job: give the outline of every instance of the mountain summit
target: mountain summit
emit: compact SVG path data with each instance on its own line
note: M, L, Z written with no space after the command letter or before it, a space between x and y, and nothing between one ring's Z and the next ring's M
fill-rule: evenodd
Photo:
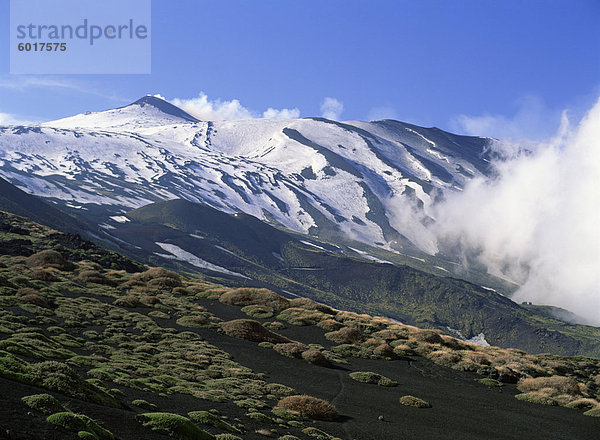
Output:
M158 201L179 198L203 203L225 212L243 212L290 230L327 239L356 241L390 250L408 246L432 254L437 253L436 243L426 226L432 216L431 209L436 198L447 192L460 191L470 179L486 174L489 168L487 138L464 136L396 121L363 122L357 121L340 122L319 118L293 119L254 119L223 121L199 121L181 109L155 96L148 95L127 106L95 113L86 113L34 127L9 127L0 130L0 176L36 195L53 199L56 203L99 214L98 224L111 216Z
M172 104L161 98L154 95L146 95L133 103L126 107L137 105L142 108L149 106L159 110L165 114L169 115L191 122L198 122L200 121L178 107Z
M128 105L101 112L88 112L74 116L42 124L43 126L68 129L80 128L121 130L134 131L150 127L186 123L195 123L199 121L185 111L161 98L151 95L147 95Z

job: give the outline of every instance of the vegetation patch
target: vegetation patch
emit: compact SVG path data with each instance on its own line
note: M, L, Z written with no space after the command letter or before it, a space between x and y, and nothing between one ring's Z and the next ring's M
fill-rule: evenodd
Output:
M402 405L409 406L417 408L432 408L431 404L424 400L410 395L407 395L400 398L400 402Z
M234 426L226 422L219 417L215 415L208 411L193 411L188 413L188 417L193 421L197 422L201 424L212 426L218 429L231 432L240 433L240 430Z
M359 329L348 327L344 327L338 330L326 333L325 336L327 339L340 344L350 344L357 343L362 341L364 337L363 333Z
M131 404L139 408L151 411L155 411L159 408L154 404L147 401L143 399L136 399L131 402Z
M47 394L36 394L34 395L26 396L22 398L22 401L29 407L46 415L50 415L59 412L64 412L65 409L58 399L51 395Z
M276 311L280 311L289 307L289 300L267 289L247 288L238 288L224 293L219 297L219 301L226 304L239 306L258 305L268 306L272 308Z
M321 352L317 350L309 349L310 350L303 351L301 355L302 359L311 364L320 366L325 367L331 367L331 363Z
M257 321L245 319L238 319L222 323L221 326L225 333L229 336L252 341L257 342L288 343L292 341L284 337L265 328Z
M525 379L520 381L518 385L518 389L523 392L538 391L543 389L548 390L553 394L560 394L581 395L581 391L577 382L572 378L561 376L552 376L550 377L542 377Z
M199 428L189 419L180 415L169 413L157 412L146 413L141 416L141 420L144 426L156 432L170 436L180 440L211 440L215 438L213 435Z
M557 400L552 397L550 393L543 392L539 391L530 391L532 392L523 393L515 395L515 398L533 403L552 406L558 405Z
M105 440L114 440L115 438L111 432L101 427L95 422L87 416L70 412L60 412L48 416L46 420L50 423L64 428L70 431L80 433L87 433L93 435L96 439ZM83 434L83 435L85 439L85 434Z
M594 408L584 412L583 414L587 416L596 417L600 417L600 406Z
M306 349L303 344L291 342L289 343L285 343L275 344L273 348L276 352L287 357L294 358L301 358L303 353Z
M501 382L495 379L487 378L483 378L479 379L474 380L486 386L491 387L501 387L505 385Z
M289 308L282 311L277 317L277 319L291 323L289 324L300 326L315 325L323 319L326 315L322 312L315 310L308 310L301 308L296 307L294 308Z
M372 372L353 372L348 375L354 380L363 383L372 384L376 384L380 386L391 387L397 386L398 382L392 380L382 375Z
M303 417L319 420L334 420L340 416L336 408L328 402L322 399L306 395L295 395L286 397L280 400L277 405L277 409L281 409L293 414L297 414Z
M253 318L260 319L268 319L274 317L274 310L272 307L258 304L252 304L254 305L249 305L242 308L241 310L249 316Z
M86 381L75 371L65 364L53 361L48 361L30 364L17 358L9 353L4 352L0 352L0 376L20 382L44 388L86 401L112 407L119 408L123 406L113 397L104 391L92 384Z
M36 253L28 257L25 261L27 265L32 268L54 268L63 271L74 270L74 265L65 259L62 254L54 250L47 249Z
M302 433L303 433L309 437L316 438L314 439L321 440L340 440L335 437L327 433L326 432L314 427L308 427L304 429L303 428Z

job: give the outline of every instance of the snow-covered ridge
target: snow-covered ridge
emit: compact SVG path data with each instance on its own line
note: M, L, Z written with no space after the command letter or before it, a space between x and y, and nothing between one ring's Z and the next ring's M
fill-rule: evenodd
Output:
M86 208L87 203L111 207L111 215L161 200L179 198L205 203L226 212L244 212L295 231L319 235L327 233L389 248L401 235L423 250L436 252L434 242L429 240L421 220L426 220L435 192L457 191L471 178L486 172L485 139L452 135L437 129L429 129L394 121L365 122L353 121L342 123L319 118L305 119L255 119L231 121L200 121L160 98L147 96L128 106L102 112L84 114L43 124L39 127L0 127L0 175L30 193Z

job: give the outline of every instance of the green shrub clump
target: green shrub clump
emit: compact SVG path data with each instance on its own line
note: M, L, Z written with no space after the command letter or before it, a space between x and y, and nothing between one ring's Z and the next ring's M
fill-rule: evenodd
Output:
M375 384L380 386L391 387L397 386L398 382L392 380L382 375L372 372L353 372L348 375L354 380L362 383Z
M173 437L180 440L211 440L215 438L213 435L199 428L189 419L180 415L162 412L155 412L151 413L146 413L142 415L143 425L153 431Z
M489 387L501 387L505 384L495 379L489 378L482 378L480 379L476 379L474 380L478 382Z
M70 431L77 432L81 438L93 438L101 440L114 440L115 436L109 431L101 427L89 417L79 414L75 414L71 412L60 412L48 416L46 420L50 423L64 428Z
M157 405L154 404L142 399L136 399L131 402L132 404L133 405L146 410L154 411L158 409Z
M215 427L215 428L231 432L240 433L240 430L228 423L221 419L217 416L207 411L193 411L188 413L188 417L192 420L199 423Z
M44 388L86 401L106 406L118 408L123 407L114 397L92 384L86 381L74 370L65 364L54 361L48 361L30 364L5 351L0 351L0 376L23 383Z
M432 408L431 404L422 399L413 396L407 395L400 398L400 403L406 406L409 406L417 408Z
M63 412L66 410L63 406L53 395L45 394L37 394L23 397L22 400L27 406L46 415L50 415L59 412Z
M276 408L286 411L290 413L317 420L334 420L340 416L336 408L328 402L322 399L306 395L295 395L286 397L280 400L277 405Z

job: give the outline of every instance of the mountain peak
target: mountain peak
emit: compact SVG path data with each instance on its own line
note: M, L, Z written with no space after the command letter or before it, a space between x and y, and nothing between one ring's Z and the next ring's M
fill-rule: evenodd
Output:
M146 95L126 107L137 105L141 107L149 106L153 107L157 109L163 113L183 119L192 122L198 122L198 119L195 118L188 113L176 106L157 96L151 95Z

